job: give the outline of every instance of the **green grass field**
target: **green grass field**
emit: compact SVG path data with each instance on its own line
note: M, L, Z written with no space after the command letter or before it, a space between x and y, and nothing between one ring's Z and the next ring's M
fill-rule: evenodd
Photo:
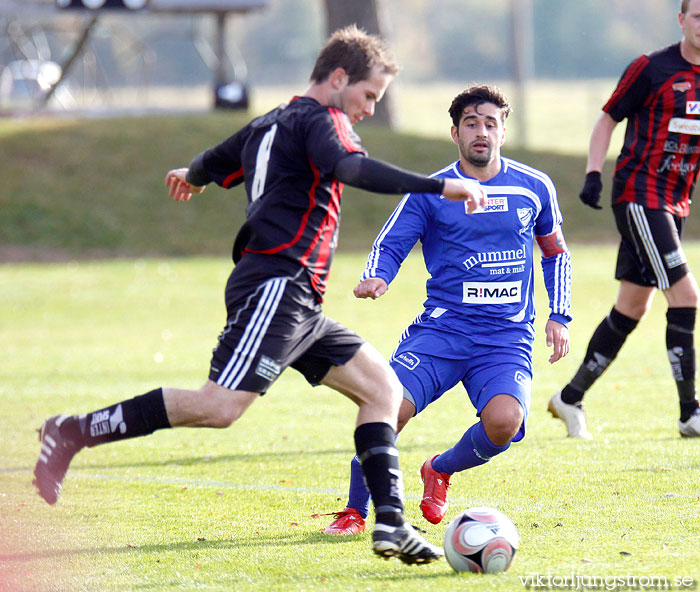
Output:
M665 308L661 297L614 364L586 399L593 442L566 440L564 426L545 413L547 399L574 373L590 334L615 297L613 248L574 246L574 309L571 356L550 366L539 319L533 399L527 438L487 465L455 476L447 519L471 505L491 505L511 516L521 534L521 547L509 572L491 576L455 575L445 561L417 568L373 557L368 534L339 539L320 533L330 517L318 515L344 507L355 410L353 404L323 387L312 389L291 370L236 424L228 430L179 429L83 451L74 460L58 504L50 508L32 491L31 472L39 449L35 430L46 416L62 412L86 412L162 385L196 387L205 379L210 352L224 320L222 291L231 264L225 258L124 260L0 266L0 525L0 591L234 590L238 591L523 590L529 576L604 578L637 578L636 583L669 583L667 589L696 589L700 578L697 543L700 538L700 442L680 438L676 429L677 402L663 343ZM351 290L364 262L363 256L343 254L336 261L325 311L390 353L400 332L419 310L424 294L422 262L412 255L388 294L376 302L353 300ZM399 443L406 487L408 517L439 544L447 524L431 525L421 518L418 504L422 488L416 472L426 457L449 447L475 419L464 392L455 388L409 425ZM700 244L687 246L692 267L700 266ZM546 311L543 286L539 282L539 311Z

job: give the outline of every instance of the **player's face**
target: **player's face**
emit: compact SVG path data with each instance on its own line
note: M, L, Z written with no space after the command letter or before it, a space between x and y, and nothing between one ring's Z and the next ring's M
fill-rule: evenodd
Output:
M381 67L375 66L370 72L370 76L366 79L353 84L345 84L339 94L339 102L338 106L346 113L353 125L360 121L365 117L371 117L374 113L376 103L380 101L393 78L393 76L384 72Z
M452 133L453 139L458 146L462 157L471 164L477 167L486 167L500 157L500 148L505 139L505 129L501 111L497 106L491 103L484 103L480 105L467 106L464 111L458 127L452 127Z
M679 22L685 39L692 49L700 53L700 0L690 0L686 14L679 13Z

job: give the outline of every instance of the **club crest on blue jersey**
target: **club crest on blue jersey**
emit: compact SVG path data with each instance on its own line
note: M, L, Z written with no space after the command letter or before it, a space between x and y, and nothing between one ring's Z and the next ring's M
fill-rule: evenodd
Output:
M522 228L520 232L521 234L527 230L531 223L533 218L533 210L530 208L517 208L517 212L518 218L523 228Z

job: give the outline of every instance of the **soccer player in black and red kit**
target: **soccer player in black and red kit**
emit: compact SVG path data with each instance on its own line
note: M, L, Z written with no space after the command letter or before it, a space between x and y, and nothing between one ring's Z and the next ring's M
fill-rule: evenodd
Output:
M398 69L382 40L351 27L335 32L318 56L307 93L255 119L230 138L195 157L188 168L170 170L165 179L174 200L187 201L212 181L226 188L244 183L249 201L246 221L235 239L233 257L236 264L226 286L227 321L213 354L207 382L198 390L160 388L82 416L61 415L46 420L40 431L42 449L33 475L40 494L50 505L56 502L71 459L83 447L149 434L159 429L179 426L224 428L232 424L290 366L301 372L312 385L324 384L351 398L359 407L354 443L375 505L376 523L372 541L374 553L387 558L394 555L406 563L427 563L440 558L443 550L428 543L404 520L402 481L394 439L402 388L390 366L373 347L341 325L322 314L321 305L337 240L343 182L380 193L441 193L448 199L466 201L469 212L485 204L485 195L476 183L426 177L368 158L351 126L372 113Z
M684 437L700 437L700 415L695 386L696 365L694 331L700 293L681 245L681 238L700 164L700 0L682 0L678 17L683 36L681 42L636 59L628 66L593 129L589 148L586 179L580 197L584 204L597 209L602 186L600 173L614 128L623 118L628 120L623 147L617 161L612 184L612 207L621 237L615 276L620 282L616 304L594 332L582 364L570 382L549 401L549 412L566 422L569 437L591 438L581 403L585 393L615 358L626 339L650 308L656 290L662 290L668 302L666 347L680 402L679 433Z

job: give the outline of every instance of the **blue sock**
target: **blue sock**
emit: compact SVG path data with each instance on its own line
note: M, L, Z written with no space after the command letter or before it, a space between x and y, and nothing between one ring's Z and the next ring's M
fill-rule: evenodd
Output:
M365 484L361 463L356 454L351 461L351 471L350 482L347 506L356 509L363 518L367 518L370 506L370 494Z
M451 474L486 463L494 456L504 451L510 446L510 442L504 446L496 446L488 439L481 420L470 427L457 444L437 457L432 464L433 468L439 472Z

